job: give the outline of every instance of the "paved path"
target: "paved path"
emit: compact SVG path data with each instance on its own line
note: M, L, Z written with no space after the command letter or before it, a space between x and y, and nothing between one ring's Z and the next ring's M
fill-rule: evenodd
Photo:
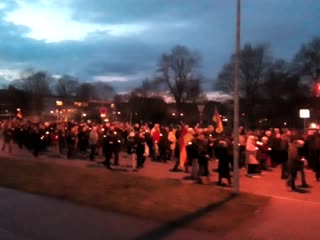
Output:
M74 204L68 202L7 189L0 188L0 239L3 240L81 240L132 239L140 240L159 239L189 239L189 236L199 239L216 239L211 234L199 232L187 229L177 229L158 223L116 213L107 212Z
M207 240L225 239L272 240L283 239L298 240L302 239L315 240L319 239L318 229L319 225L320 207L320 203L310 203L306 204L300 200L272 199L271 203L264 209L256 214L256 215L240 228L234 230L224 236L217 236L212 233L195 231L190 229L178 228L155 222L121 214L102 211L93 208L81 206L64 201L2 188L0 188L0 240L67 240L71 239L84 240L103 240L107 239L140 240L163 240L196 239ZM218 219L213 219L213 221L218 221Z
M233 239L262 240L282 240L286 239L295 240L302 240L306 239L311 240L319 240L319 235L318 228L319 230L320 203L316 202L306 202L301 200L272 198L271 203L265 207L262 211L257 213L256 216L251 219L239 229L236 229L223 238L233 240Z
M303 194L289 191L280 177L280 170L275 168L273 172L267 173L259 179L253 179L245 177L245 171L241 169L241 191L250 192L261 195L273 196L271 203L258 213L239 229L235 229L223 237L207 233L203 233L187 229L175 228L157 223L115 213L105 212L95 209L81 206L62 201L6 189L0 189L0 240L76 239L211 239L312 239L319 239L317 229L319 225L318 220L320 213L320 183L314 180L314 174L307 169L307 175L308 183L313 186L308 193ZM121 155L121 168L126 169L129 174L140 174L146 176L161 178L179 179L187 183L193 183L185 179L188 175L182 172L177 173L168 171L174 163L158 163L147 160L145 168L137 172L130 172L131 161L125 153ZM56 164L71 165L78 167L91 167L95 164L86 160L73 159L69 160L52 153L47 153L40 156L37 160L51 162ZM29 152L15 148L12 154L0 153L0 155L26 160L33 157ZM212 171L212 179L216 182L217 174ZM210 164L210 170L216 166L213 160Z
M240 190L243 192L248 192L260 195L263 195L286 199L296 199L314 202L320 202L320 182L315 181L314 173L310 170L306 170L306 175L307 181L311 186L307 193L303 194L290 191L287 187L284 180L280 180L280 169L279 167L270 172L265 172L261 178L257 179L249 178L245 176L245 169L240 169ZM131 172L131 158L125 153L121 153L120 158L120 168L131 174L137 174L154 178L177 179L185 182L186 183L193 183L192 181L184 180L190 175L183 172L170 172L169 169L173 167L174 163L171 161L164 163L154 162L148 159L145 164L145 168L141 169L137 172ZM34 158L31 153L24 149L20 150L14 145L13 153L10 154L6 152L0 152L0 156L6 156L23 160L32 159L36 159L57 164L68 165L79 167L100 167L95 163L91 162L86 159L74 159L70 160L65 157L55 153L52 151L40 154L39 158ZM211 171L211 180L213 185L217 181L219 175L215 172ZM216 161L210 161L209 166L210 170L216 168ZM297 184L298 186L301 182L298 177ZM2 143L2 140L0 140L0 147ZM97 159L101 161L103 159Z

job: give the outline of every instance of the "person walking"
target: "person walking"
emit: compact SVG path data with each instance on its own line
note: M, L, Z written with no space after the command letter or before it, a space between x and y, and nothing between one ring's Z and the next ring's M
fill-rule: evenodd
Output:
M70 159L74 156L75 151L75 147L77 139L77 126L70 126L67 128L66 135L67 153L67 158Z
M168 139L170 143L170 148L169 146L170 151L169 156L169 160L174 160L174 155L176 147L177 142L176 133L176 129L174 128L170 131L169 131L168 135Z
M221 138L216 141L214 150L216 158L218 159L218 175L219 173L218 180L218 185L222 186L223 184L222 179L225 178L228 180L228 184L230 185L232 184L231 180L230 171L230 155L227 153L229 152L228 149L230 147L228 141L225 139Z
M209 182L209 169L208 165L209 155L208 149L209 145L207 140L205 137L204 133L200 133L195 139L195 140L197 155L199 169L199 173L198 174L200 178L200 183L204 183L206 181L208 184Z
M297 172L302 169L301 168L301 157L302 159L301 150L304 146L304 142L302 139L292 138L289 144L288 157L288 170L289 176L287 181L287 185L291 188L292 191L297 191L296 183L295 183L297 176Z
M99 139L98 130L97 132L97 127L95 126L93 126L90 132L89 137L90 152L89 159L92 161L96 160L95 159L96 150Z
M7 124L4 126L3 135L3 142L2 151L5 151L6 146L8 146L8 152L11 153L12 149L12 144L11 146L12 138L12 130L9 124Z
M270 155L271 148L269 147L267 143L268 143L268 138L265 136L264 135L261 139L261 142L258 142L257 159L260 165L261 170L268 171L273 171L269 168L268 163L268 159Z
M256 145L257 139L253 134L250 134L248 137L246 145L246 154L247 172L247 176L249 177L253 177L261 173L259 163L256 158L257 148L257 143Z
M288 153L290 134L291 134L290 131L286 131L288 132L282 134L281 137L280 152L281 170L281 179L287 179L288 175L288 166L287 168L288 162Z

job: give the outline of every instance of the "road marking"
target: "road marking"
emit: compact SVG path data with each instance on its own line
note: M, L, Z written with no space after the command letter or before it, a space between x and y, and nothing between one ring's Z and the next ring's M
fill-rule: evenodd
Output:
M312 203L320 205L320 203L316 201L312 200L303 200L294 198L279 196L268 195L271 197L276 199L289 200L294 201L305 202ZM267 194L266 196L268 196Z

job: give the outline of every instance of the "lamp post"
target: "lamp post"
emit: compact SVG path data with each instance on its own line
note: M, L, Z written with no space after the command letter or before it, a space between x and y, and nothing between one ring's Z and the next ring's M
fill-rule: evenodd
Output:
M115 121L116 119L116 108L114 103L113 102L110 106L112 110L112 121Z
M202 126L203 120L203 111L205 107L205 104L203 104L199 103L197 106L199 113L199 122L200 126Z
M299 112L300 119L301 118L303 119L304 127L303 125L305 135L307 132L307 128L306 119L310 118L310 110L308 109L300 109Z
M240 67L240 47L241 25L241 0L236 0L237 2L236 26L236 46L235 63L234 70L235 68L234 87L234 126L233 132L234 140L233 153L234 157L233 162L233 166L234 188L234 193L238 194L239 192L239 89Z
M87 116L87 114L86 113L82 113L81 117L81 121L84 122L84 121Z
M56 104L58 110L57 115L57 119L60 119L61 115L61 110L63 105L63 101L59 100L58 101L57 99Z

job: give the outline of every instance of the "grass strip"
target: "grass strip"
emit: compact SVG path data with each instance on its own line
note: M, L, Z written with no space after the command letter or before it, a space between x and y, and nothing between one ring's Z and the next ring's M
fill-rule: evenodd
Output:
M253 216L256 211L266 205L270 198L244 193L234 196L230 190L208 185L186 184L176 180L156 179L120 172L109 171L103 168L85 168L45 162L41 162L41 160L0 158L0 186L6 187L28 192L67 200L105 210L119 212L166 223L169 226L190 227L195 229L223 233L237 227L247 219Z

